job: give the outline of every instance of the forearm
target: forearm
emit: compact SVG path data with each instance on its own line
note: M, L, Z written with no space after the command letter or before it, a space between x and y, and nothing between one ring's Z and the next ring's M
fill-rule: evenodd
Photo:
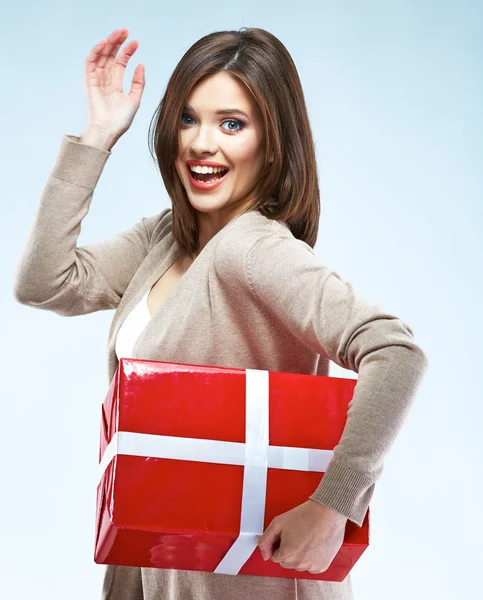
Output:
M69 282L75 274L77 240L80 233L81 223L89 209L94 189L110 153L93 147L89 148L64 138L54 166L47 180L25 244L21 258L17 266L14 284L14 295L19 302L32 305L40 305L68 290Z
M365 356L361 364L358 381L355 388L353 398L349 406L346 425L340 441L334 450L334 456L316 491L311 498L331 507L361 525L377 481L382 472L384 459L394 442L406 418L428 366L426 355L415 345L412 349L401 346L386 347Z

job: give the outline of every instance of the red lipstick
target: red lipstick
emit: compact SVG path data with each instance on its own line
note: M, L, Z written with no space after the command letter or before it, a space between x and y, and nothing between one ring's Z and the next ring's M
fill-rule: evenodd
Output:
M212 163L208 161L188 161L187 167L191 184L196 190L201 191L207 191L212 190L218 188L225 179L228 174L228 170L225 174L215 181L201 181L196 179L194 175L189 166L191 164L195 166L210 166L217 167L215 166L226 168L225 166L217 163Z

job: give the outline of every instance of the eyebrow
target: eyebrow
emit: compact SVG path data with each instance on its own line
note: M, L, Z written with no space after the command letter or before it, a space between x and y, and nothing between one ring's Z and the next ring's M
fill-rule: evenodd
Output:
M227 108L223 109L220 109L215 112L215 114L224 115L236 114L240 114L244 116L248 119L250 119L250 117L243 111L239 109L235 108ZM193 108L188 104L184 105L184 109L194 112L195 112Z

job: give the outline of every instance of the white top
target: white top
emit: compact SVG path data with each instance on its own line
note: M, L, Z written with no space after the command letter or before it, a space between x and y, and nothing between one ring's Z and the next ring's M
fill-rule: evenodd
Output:
M115 348L118 360L122 357L127 358L132 357L132 350L139 336L142 332L149 321L151 317L148 310L147 299L150 290L149 289L143 297L128 315L119 328L116 339Z

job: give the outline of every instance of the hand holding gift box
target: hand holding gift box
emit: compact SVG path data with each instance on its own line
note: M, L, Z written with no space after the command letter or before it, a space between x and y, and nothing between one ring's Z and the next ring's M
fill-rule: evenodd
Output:
M289 556L299 538L304 536L299 518L309 505L321 515L332 510L308 498L318 486L344 429L348 407L357 380L255 370L234 369L122 358L103 404L101 436L95 559L98 563L235 574L342 581L368 545L368 510L361 528L349 521L332 529L327 541L325 529L331 521L324 516L310 536L316 544L324 538L323 555ZM272 544L281 530L284 537L274 559L265 562L257 545L261 540ZM316 568L297 572L298 564Z
M292 568L298 571L307 571L314 574L322 573L327 570L343 543L347 518L332 509L310 499L303 504L275 518L259 540L258 545L265 561L269 559L280 564L283 568ZM279 537L279 547L273 553L273 545Z

